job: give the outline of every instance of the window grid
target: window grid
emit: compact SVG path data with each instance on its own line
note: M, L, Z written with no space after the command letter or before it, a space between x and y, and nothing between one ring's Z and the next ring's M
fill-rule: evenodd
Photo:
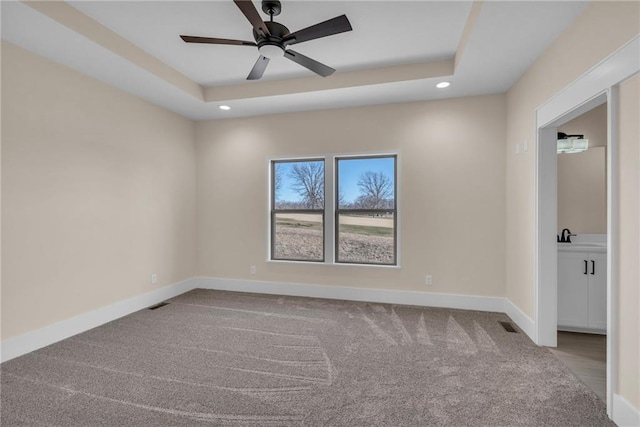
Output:
M322 209L297 209L277 208L276 201L276 164L286 163L322 162L324 171L325 162L324 158L302 158L298 159L275 160L271 161L271 180L270 184L271 188L271 197L270 204L271 208L270 217L270 260L304 262L321 263L325 263L326 227L325 215L326 187L324 187L323 196L323 205ZM322 238L322 243L321 258L317 259L282 257L277 257L276 245L277 241L276 235L277 229L277 214L311 214L320 215L322 219L322 230L321 234Z
M391 266L397 265L397 253L398 247L397 235L398 237L397 228L398 219L397 210L397 155L363 155L361 156L335 156L335 196L334 201L335 205L334 214L334 262L340 264L388 265ZM385 158L392 158L394 163L393 168L394 173L393 180L393 208L380 208L376 209L364 208L341 208L339 203L340 193L339 161L374 159L383 159ZM340 260L339 254L340 248L340 215L346 213L368 215L383 215L391 213L393 216L393 254L392 261L388 263L361 261L352 261Z
M346 155L326 156L333 158L333 162L326 162L326 157L298 158L275 160L270 160L270 260L277 261L308 262L321 264L348 265L398 266L398 190L398 179L397 154L372 154L370 155ZM373 209L367 208L341 208L339 202L339 161L344 160L365 160L367 159L393 159L393 207ZM393 215L393 254L391 262L370 262L362 260L352 261L339 260L340 238L340 216L345 214L378 215ZM276 208L276 190L275 186L276 174L276 165L282 163L295 163L298 162L322 162L324 166L324 176L323 209L294 209ZM320 215L322 219L322 259L286 258L276 256L276 231L278 214L309 214ZM329 187L333 192L330 203L326 201L327 183L332 183ZM327 241L333 247L327 252ZM327 219L332 220L327 223Z

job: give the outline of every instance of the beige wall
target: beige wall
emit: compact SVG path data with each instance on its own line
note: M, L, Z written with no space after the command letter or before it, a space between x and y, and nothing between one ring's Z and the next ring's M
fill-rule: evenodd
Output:
M619 379L619 392L640 410L640 317L639 313L640 299L640 228L640 76L636 76L620 85L619 124L620 135L619 154L619 194L620 199L619 214L619 281L620 285L618 317L620 326L619 339L620 344L619 355L620 372Z
M1 228L2 220L2 199L1 195L2 181L2 170L1 166L2 162L1 151L2 153L1 134L0 137L0 343L3 339L2 328L2 266L2 226ZM2 43L0 43L0 82L2 77ZM0 134L2 127L2 104L0 101ZM2 85L0 84L0 98L1 100Z
M206 122L196 124L8 44L2 43L2 333L3 339L196 275L495 296L506 296L533 319L534 296L535 202L535 108L638 33L639 2L591 2L586 10L505 95ZM269 157L394 150L400 153L402 269L266 263L267 207L267 165ZM621 231L629 232L620 244L620 304L621 334L619 391L640 408L636 375L638 371L638 221L639 180L637 79L622 87L621 167L622 183ZM528 140L530 150L515 155L514 145ZM434 285L426 289L423 275L433 274ZM159 273L159 284L151 286L149 273ZM259 266L257 276L249 276L249 265Z
M504 162L505 100L503 94L461 99L258 117L254 118L197 123L198 193L198 273L204 276L374 288L412 290L502 297L504 293ZM283 156L314 156L329 153L377 152L399 151L399 171L402 268L339 266L264 262L267 258L268 203L267 199L268 159ZM427 288L423 282L426 274L433 274L433 285ZM257 275L249 276L249 265L257 265Z
M568 227L573 233L582 234L603 234L607 233L606 188L606 155L607 135L607 105L603 104L559 127L557 131L569 134L583 134L589 141L589 150L581 153L565 154L558 154L558 231Z
M548 49L507 93L506 193L507 201L507 228L506 296L530 317L534 318L535 202L535 158L536 146L535 114L536 108L628 41L638 33L640 2L596 2L591 3L566 32ZM515 154L514 145L527 139L531 149Z
M606 155L606 147L592 147L584 152L558 155L557 174L557 220L559 233L565 228L569 228L573 234L607 234Z
M587 112L564 124L558 128L558 132L563 132L567 134L583 134L589 141L589 147L599 147L607 145L607 104L605 103Z
M640 2L591 2L585 11L574 23L534 64L512 88L507 94L506 195L507 214L506 273L506 296L530 317L534 318L535 272L535 154L536 150L535 113L537 107L639 33L640 27ZM640 408L637 393L624 387L622 377L626 371L638 365L628 365L628 353L620 354L621 369L619 393ZM530 151L516 155L513 146L527 139L530 143ZM638 284L621 279L619 286L622 295ZM633 313L628 313L629 307L626 303L620 307L621 318L634 317ZM637 334L624 347L635 346L639 339ZM621 253L633 251L633 247L623 244L620 248ZM628 268L637 269L637 259L633 266L621 266L621 270Z
M6 339L53 323L194 276L195 267L195 158L193 122L4 42L2 46L2 312L2 338ZM158 274L159 284L151 285L150 276L153 271Z

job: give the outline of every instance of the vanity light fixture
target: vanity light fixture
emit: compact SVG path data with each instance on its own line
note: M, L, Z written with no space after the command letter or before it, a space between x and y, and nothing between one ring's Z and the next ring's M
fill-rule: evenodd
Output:
M437 84L436 87L442 89L450 86L450 82L444 81Z
M569 135L562 132L558 132L557 137L557 153L559 154L564 153L569 154L582 152L588 150L589 143L588 139L584 139L584 135Z
M231 107L227 105L221 105L220 104L219 109L226 111L231 109Z

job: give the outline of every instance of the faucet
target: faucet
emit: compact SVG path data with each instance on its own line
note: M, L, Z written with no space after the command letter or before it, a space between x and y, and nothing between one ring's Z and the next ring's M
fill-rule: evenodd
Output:
M560 237L559 238L558 242L567 243L571 243L571 237L575 237L576 235L577 234L572 234L568 228L564 228L566 229L563 229ZM565 234L566 231L566 236Z

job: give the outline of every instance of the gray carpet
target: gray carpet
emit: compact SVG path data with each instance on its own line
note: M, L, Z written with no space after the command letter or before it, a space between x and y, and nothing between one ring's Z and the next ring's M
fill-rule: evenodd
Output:
M510 320L504 314L200 290L194 290L153 311L146 309L1 365L1 425L112 426L195 426L228 425L272 426L416 426L437 425L460 426L599 426L614 425L606 416L604 404L546 349L535 346L524 333L509 333L497 322Z

